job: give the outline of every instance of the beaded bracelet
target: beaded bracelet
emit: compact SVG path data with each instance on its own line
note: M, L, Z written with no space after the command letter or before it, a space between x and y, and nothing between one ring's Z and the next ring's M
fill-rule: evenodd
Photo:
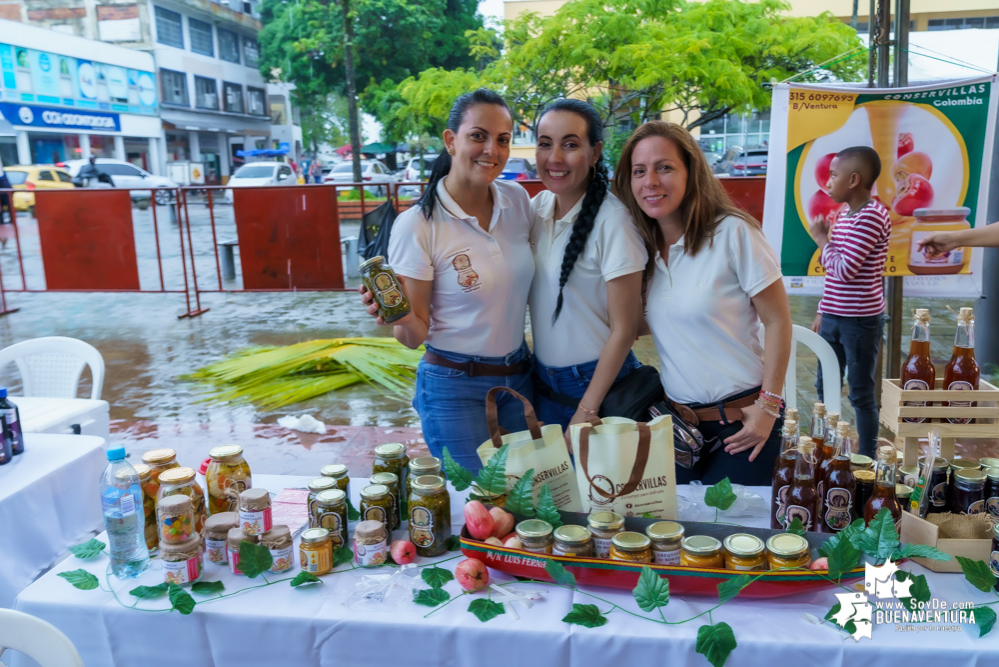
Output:
M775 419L779 418L779 412L771 408L771 406L763 401L762 398L756 400L755 404L764 412Z
M578 404L578 409L588 415L597 416L598 412L585 407L581 404Z
M759 393L764 396L770 397L778 401L783 405L783 398L781 395L773 393L763 390Z

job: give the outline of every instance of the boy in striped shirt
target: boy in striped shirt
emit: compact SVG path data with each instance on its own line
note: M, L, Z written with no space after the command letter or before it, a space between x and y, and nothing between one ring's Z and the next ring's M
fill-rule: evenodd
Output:
M810 232L821 251L820 262L826 272L823 294L812 329L830 344L839 359L841 386L845 369L849 382L849 398L856 414L859 453L873 456L878 432L875 367L882 338L885 304L882 278L891 232L891 224L886 207L872 197L873 186L881 171L880 158L871 147L859 146L841 150L831 162L827 190L833 201L845 205L835 221L820 217L811 222ZM822 401L822 370L820 366L816 387Z

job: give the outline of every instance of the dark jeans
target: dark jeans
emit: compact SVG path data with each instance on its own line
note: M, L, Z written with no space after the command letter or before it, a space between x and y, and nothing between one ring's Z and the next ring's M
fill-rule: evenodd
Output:
M534 379L553 390L575 399L581 399L587 390L599 360L566 367L550 367L543 365L535 356L534 363L535 374ZM548 424L559 423L566 432L570 421L576 412L576 408L571 408L549 399L536 392L534 405L538 419ZM633 352L629 352L617 376L616 380L626 376L641 366Z
M874 457L878 433L879 416L876 399L876 360L882 340L884 320L883 314L863 317L845 317L823 313L819 335L831 345L838 359L840 370L840 385L842 389L845 371L849 380L848 397L856 415L856 427L859 439L858 453ZM820 364L816 386L820 402L824 400L822 368Z

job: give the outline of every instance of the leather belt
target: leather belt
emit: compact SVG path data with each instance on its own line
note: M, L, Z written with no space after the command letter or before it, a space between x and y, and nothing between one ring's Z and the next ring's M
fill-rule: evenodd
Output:
M723 404L720 410L718 405L695 409L687 405L680 404L667 399L670 407L678 413L683 419L696 426L701 422L719 421L728 422L742 421L743 417L742 409L754 404L759 396L754 394Z
M455 362L428 350L424 352L423 359L427 363L466 372L469 377L486 376L508 376L519 375L532 369L529 360L523 360L510 365L488 364L471 361L467 362Z

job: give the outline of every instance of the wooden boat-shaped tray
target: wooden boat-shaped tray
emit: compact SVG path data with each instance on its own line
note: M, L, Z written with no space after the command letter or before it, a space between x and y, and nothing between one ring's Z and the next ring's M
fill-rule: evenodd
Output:
M472 538L464 525L460 534L461 550L465 556L481 560L489 567L515 576L547 581L552 581L544 569L548 559L556 560L574 575L578 584L631 590L635 588L643 565L602 559L555 556L487 544ZM723 581L743 574L764 575L741 591L740 598L763 598L786 597L836 587L836 583L828 580L828 571L797 570L758 572L743 572L724 569L683 567L651 564L650 568L669 579L670 594L718 596L717 585ZM687 535L704 534L722 540L732 533L750 533L766 541L769 537L783 531L703 522L681 522ZM809 532L805 536L811 547L813 560L818 558L817 549L832 535ZM644 533L646 526L660 520L631 517L625 523L626 530ZM865 573L864 560L841 578L841 583L847 584L863 577ZM587 515L579 513L561 513L564 522L586 526Z

